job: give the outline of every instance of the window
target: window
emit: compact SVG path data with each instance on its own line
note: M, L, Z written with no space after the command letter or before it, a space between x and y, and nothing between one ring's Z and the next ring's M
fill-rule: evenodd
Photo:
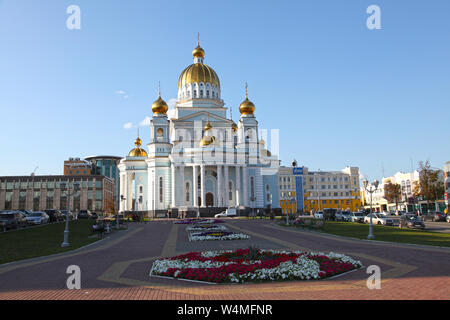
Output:
M139 186L139 193L143 193L143 186Z
M233 199L233 185L232 181L229 181L229 201L232 201Z
M254 179L253 175L250 179L251 193L251 198L254 199L255 193Z
M159 179L159 200L161 204L163 201L163 179L161 176Z
M185 189L186 187L186 202L189 202L190 200L190 186L189 182L186 182Z

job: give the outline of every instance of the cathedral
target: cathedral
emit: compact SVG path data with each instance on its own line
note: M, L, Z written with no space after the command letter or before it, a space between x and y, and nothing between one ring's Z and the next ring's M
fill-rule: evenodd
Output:
M182 72L178 80L178 93L174 116L168 117L168 106L161 96L160 89L158 98L152 105L152 118L150 122L150 139L146 151L142 146L142 141L138 134L134 147L118 166L120 173L120 212L129 211L139 212L151 217L164 216L168 213L184 212L190 215L209 216L223 211L228 208L237 208L240 215L248 215L269 207L279 207L277 173L279 165L278 157L265 148L265 142L261 137L255 115L255 105L249 100L246 85L245 90L245 100L239 105L240 119L236 124L233 120L231 113L227 116L228 109L221 97L221 88L218 75L211 67L204 63L205 53L199 44L193 51L193 63Z

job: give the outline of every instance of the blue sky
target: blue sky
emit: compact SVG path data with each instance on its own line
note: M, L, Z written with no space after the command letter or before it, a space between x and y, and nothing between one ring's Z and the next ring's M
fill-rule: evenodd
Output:
M347 165L356 166L370 179L381 178L383 167L386 176L400 170L407 171L420 160L430 160L433 166L441 168L450 158L450 61L450 1L383 1L377 0L315 1L184 1L0 0L0 175L28 175L38 166L37 174L62 174L64 160L70 157L83 157L95 154L126 155L132 147L139 123L151 114L151 103L157 98L157 85L160 80L163 97L166 101L176 97L178 76L192 61L191 51L195 47L197 31L201 34L201 44L206 52L205 62L214 68L221 80L222 97L228 107L233 107L233 119L239 119L238 107L244 96L244 83L249 82L249 96L256 106L256 116L262 129L280 129L280 157L286 166L294 159L313 170L339 170ZM375 3L381 7L381 30L368 30L366 7ZM66 8L73 4L81 7L81 30L68 30ZM149 140L149 128L140 126L143 143ZM126 130L123 125L130 122L134 126Z

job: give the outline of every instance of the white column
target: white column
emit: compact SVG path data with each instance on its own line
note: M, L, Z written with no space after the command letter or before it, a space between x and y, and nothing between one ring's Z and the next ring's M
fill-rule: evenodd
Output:
M236 191L236 206L240 206L241 204L241 183L240 172L241 168L240 166L236 166L236 187L235 185Z
M176 182L176 168L175 164L172 163L171 169L172 171L172 177L171 193L172 203L172 207L176 207L176 194L175 190Z
M223 205L223 200L222 202L223 197L222 178L222 165L217 165L217 203L218 207L222 207Z
M197 179L198 173L198 169L197 165L193 165L193 183L192 181L193 189L193 201L194 207L198 207L198 184Z
M184 178L185 172L184 172L185 167L186 166L182 165L180 167L180 175L181 187L181 191L180 206L184 206L185 204L185 176Z
M244 206L248 206L248 197L249 199L248 192L248 178L249 180L248 173L248 169L245 165L243 168L243 175L242 179L243 185L243 191L242 204L243 202Z
M200 165L201 179L201 207L206 207L205 190L205 165L203 164Z
M225 184L224 195L224 201L225 199L224 205L227 207L229 207L229 172L228 168L229 169L228 165L225 165L224 168L224 180Z

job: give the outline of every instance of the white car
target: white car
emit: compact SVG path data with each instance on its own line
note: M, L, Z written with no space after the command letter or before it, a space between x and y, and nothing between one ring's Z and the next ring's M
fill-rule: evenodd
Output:
M229 209L225 209L227 210L223 212L215 215L216 218L223 217L232 217L237 215L236 208L227 208Z
M372 213L372 214L368 214L364 219L364 223L370 223L370 216L372 215L372 223L374 224L381 225L385 225L392 226L393 224L393 220L389 218L385 217L384 217L378 213Z
M27 219L28 224L45 224L49 222L49 216L44 212L32 212L26 216L26 221Z
M343 220L343 216L341 211L340 213L339 211L335 213L335 221L341 221Z
M447 214L446 221L450 223L450 215L448 215Z
M323 219L323 212L321 211L314 213L314 217L317 219Z

